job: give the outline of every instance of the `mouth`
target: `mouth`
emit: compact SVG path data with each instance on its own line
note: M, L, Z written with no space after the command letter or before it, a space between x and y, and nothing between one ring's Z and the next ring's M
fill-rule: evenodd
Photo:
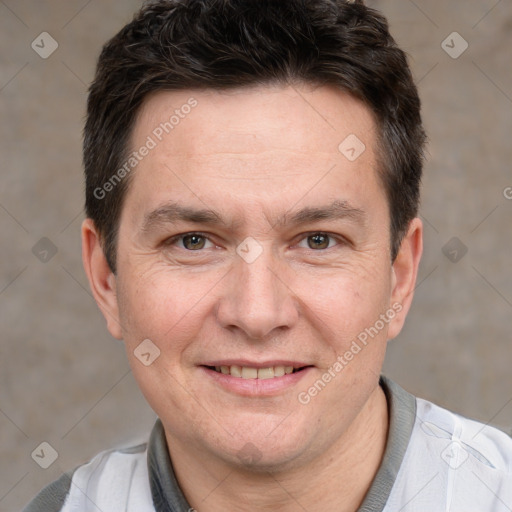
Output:
M235 365L228 365L212 366L204 365L204 367L210 370L224 375L228 375L232 377L249 380L265 380L277 378L303 371L311 366L301 366L281 365L262 367L245 366Z
M218 360L206 362L199 367L210 382L228 392L240 396L258 398L267 398L279 396L283 393L291 392L314 369L314 365L308 365L303 362L284 360L270 360L259 362L247 360Z

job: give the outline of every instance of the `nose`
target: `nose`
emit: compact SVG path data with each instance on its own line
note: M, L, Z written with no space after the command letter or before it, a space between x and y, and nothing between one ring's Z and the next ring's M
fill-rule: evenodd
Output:
M286 273L279 269L273 257L265 250L256 261L248 263L241 258L237 260L235 270L230 272L217 308L217 319L223 327L232 331L241 330L249 339L258 340L266 338L272 333L291 328L297 321L299 316L298 307L298 301L286 280Z

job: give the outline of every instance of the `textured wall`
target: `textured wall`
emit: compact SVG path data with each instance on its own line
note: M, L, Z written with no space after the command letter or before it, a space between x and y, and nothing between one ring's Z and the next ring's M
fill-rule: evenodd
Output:
M79 230L82 214L81 134L87 85L91 80L100 45L129 19L140 1L45 0L4 0L0 2L0 141L2 160L0 171L0 512L17 511L39 488L100 450L134 440L149 430L155 415L144 402L131 376L121 343L111 340L89 290L81 264ZM401 337L391 342L384 371L410 391L469 416L512 430L512 378L511 365L512 287L511 258L512 180L512 74L511 69L512 3L493 0L378 0L371 2L388 16L397 41L408 51L424 104L424 118L430 137L429 159L424 180L422 214L425 224L425 251L412 311ZM30 455L44 441L57 449L58 459L46 470L39 467Z

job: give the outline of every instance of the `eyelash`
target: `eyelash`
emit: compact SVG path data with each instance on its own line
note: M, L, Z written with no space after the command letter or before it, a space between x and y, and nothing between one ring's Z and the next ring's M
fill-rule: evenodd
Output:
M166 246L170 246L174 245L177 241L182 240L186 237L189 236L194 236L194 235L205 239L213 243L210 239L210 238L207 234L200 232L188 232L178 235L176 235L164 241L164 245ZM189 250L187 251L189 252L193 252L195 251ZM182 248L186 251L188 249ZM199 252L201 251L197 251L195 252Z
M178 235L174 236L164 241L164 246L170 246L174 245L177 241L182 240L188 236L197 236L205 239L213 243L209 236L205 233L199 232L188 232ZM316 231L303 234L295 245L308 238L317 235L322 235L327 237L331 240L336 241L337 245L347 245L348 241L338 236L335 236L326 232ZM309 249L314 252L324 252L334 247L326 247L328 248L315 250L310 248ZM191 253L194 252L202 252L202 249L196 251L187 249L183 247L179 248Z

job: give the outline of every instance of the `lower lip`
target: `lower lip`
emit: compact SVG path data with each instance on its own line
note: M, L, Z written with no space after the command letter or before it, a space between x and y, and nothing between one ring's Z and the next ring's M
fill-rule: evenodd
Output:
M235 377L221 373L203 366L199 369L204 372L207 377L211 379L227 391L246 396L274 396L293 387L311 371L314 367L307 367L297 372L285 375L281 377L275 377L268 379L244 379L240 377Z

